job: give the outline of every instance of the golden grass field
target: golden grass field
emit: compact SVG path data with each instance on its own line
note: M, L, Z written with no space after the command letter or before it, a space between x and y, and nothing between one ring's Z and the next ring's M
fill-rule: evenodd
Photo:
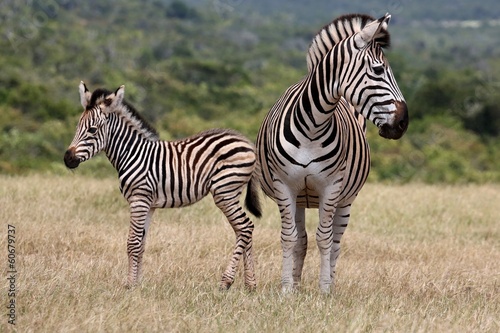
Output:
M209 197L188 208L158 210L150 230L144 261L144 278L140 286L132 290L124 289L127 268L126 241L128 230L128 207L119 192L117 179L92 179L69 173L63 176L0 177L0 218L2 222L3 262L7 263L7 231L9 223L16 228L16 326L8 324L7 294L9 287L5 278L2 287L3 312L0 331L37 332L399 332L500 332L500 185L433 186L420 184L398 185L367 184L355 202L350 223L342 242L342 253L337 268L336 290L330 295L322 295L318 289L319 260L314 236L317 219L315 210L308 211L309 250L304 269L303 287L300 292L285 296L280 293L281 258L279 214L273 202L266 198L263 219L255 220L254 247L258 288L253 294L245 291L242 275L238 274L235 283L227 293L219 291L218 284L231 252L235 234ZM3 277L7 277L7 265L3 264Z

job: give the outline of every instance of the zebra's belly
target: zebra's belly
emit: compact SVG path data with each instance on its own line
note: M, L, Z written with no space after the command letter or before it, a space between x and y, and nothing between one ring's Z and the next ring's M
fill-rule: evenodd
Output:
M158 208L176 208L188 206L193 204L199 201L205 197L208 193L208 191L201 193L192 193L192 191L184 191L181 193L167 193L163 192L157 193L156 197L151 207Z

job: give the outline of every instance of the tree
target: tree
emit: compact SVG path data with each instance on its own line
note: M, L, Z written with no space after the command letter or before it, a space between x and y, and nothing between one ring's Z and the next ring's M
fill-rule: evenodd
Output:
M197 19L199 16L197 12L194 8L190 7L183 2L181 1L174 1L167 7L166 12L166 16L170 18L184 19L187 20Z

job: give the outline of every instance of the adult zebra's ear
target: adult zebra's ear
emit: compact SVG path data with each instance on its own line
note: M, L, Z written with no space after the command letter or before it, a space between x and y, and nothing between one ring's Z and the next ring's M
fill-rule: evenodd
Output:
M91 96L91 92L88 89L83 81L81 81L79 86L80 102L85 110L90 101Z
M390 43L390 37L388 31L388 25L391 18L390 14L386 13L384 16L377 20L373 21L368 24L359 32L354 36L355 45L358 49L362 49L369 43L372 41L376 41L378 43L383 47L388 47Z
M110 94L105 98L104 103L109 109L113 109L122 104L124 98L124 94L125 86L121 85L115 92Z

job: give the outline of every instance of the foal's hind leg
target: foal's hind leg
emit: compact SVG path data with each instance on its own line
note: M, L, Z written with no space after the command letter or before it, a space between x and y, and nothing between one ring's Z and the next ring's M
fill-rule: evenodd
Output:
M220 288L224 290L229 289L234 281L236 272L241 256L243 255L244 264L245 286L250 290L255 290L256 284L252 251L252 235L254 227L253 223L247 215L240 204L239 199L241 192L241 188L236 189L217 191L213 193L215 203L220 210L225 214L236 235L236 243L229 263L222 277Z

